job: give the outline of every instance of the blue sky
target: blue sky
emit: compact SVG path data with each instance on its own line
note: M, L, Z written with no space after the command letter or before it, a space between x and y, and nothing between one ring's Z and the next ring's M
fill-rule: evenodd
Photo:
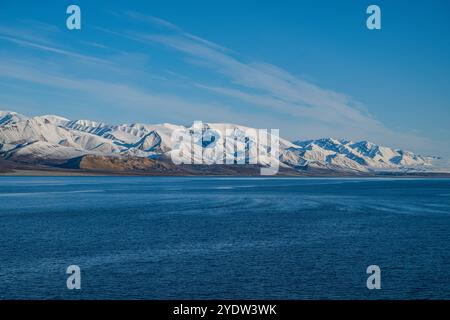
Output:
M27 115L56 114L73 119L90 119L113 123L143 122L148 123L170 122L188 125L194 121L229 122L263 128L279 128L282 136L291 139L308 139L328 136L358 140L367 139L377 143L427 154L450 156L450 18L450 2L446 1L249 1L69 1L53 0L41 1L1 0L0 5L0 109L16 111ZM366 7L371 4L379 4L382 12L382 30L372 32L366 28ZM81 7L82 29L73 31L66 30L66 9L72 3Z

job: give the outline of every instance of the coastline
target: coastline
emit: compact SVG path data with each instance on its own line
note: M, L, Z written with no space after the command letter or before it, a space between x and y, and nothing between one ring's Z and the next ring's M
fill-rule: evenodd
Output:
M67 177L155 177L226 177L279 178L370 178L396 178L400 179L415 178L422 178L427 179L434 178L438 179L443 178L450 178L450 173L386 173L378 174L374 173L370 174L358 173L343 173L323 174L305 172L296 174L290 174L285 171L273 176L262 176L258 174L226 174L222 173L212 174L199 174L194 173L190 174L185 172L181 174L177 172L156 173L154 172L124 172L112 171L68 170L52 169L13 169L9 171L0 172L0 177L35 177L44 176Z

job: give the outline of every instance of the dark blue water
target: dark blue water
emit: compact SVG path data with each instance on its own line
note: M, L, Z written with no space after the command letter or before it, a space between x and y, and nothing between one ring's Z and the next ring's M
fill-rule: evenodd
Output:
M214 299L350 299L424 299L450 298L450 180L356 179L305 179L129 177L0 177L0 298L71 299ZM73 264L81 266L81 290L68 290L66 286L66 267ZM381 290L368 290L366 268L373 263L381 267Z

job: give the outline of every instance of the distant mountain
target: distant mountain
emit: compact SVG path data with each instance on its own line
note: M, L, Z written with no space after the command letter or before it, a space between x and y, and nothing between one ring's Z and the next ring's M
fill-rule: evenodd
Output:
M204 123L199 135L194 129L168 123L155 125L145 124L131 124L113 125L87 120L78 120L74 121L54 115L48 115L29 118L14 112L0 111L0 157L9 163L33 164L59 167L74 163L86 165L92 170L99 167L141 170L152 166L167 171L175 170L173 164L168 164L170 154L176 146L171 137L173 130L187 130L197 134L194 138L194 145L186 148L200 149L207 163L213 163L224 156L213 153L208 144L223 143L228 128L236 136L242 135L250 128L233 124L215 123ZM284 170L289 170L293 172L366 173L376 174L386 172L394 173L415 172L432 172L437 170L434 165L437 157L415 155L410 152L377 145L368 141L356 142L329 138L291 142L280 137L280 155L276 160ZM250 155L244 151L246 143L255 143L254 137L249 137L245 143L239 142L237 150L225 148L225 153L243 161ZM261 162L266 163L273 161L268 154ZM119 160L133 158L133 161ZM116 160L109 160L112 156Z
M438 160L438 157L424 156L416 155L410 152L377 145L368 141L363 141L355 142L347 140L338 140L330 138L325 138L316 140L298 141L293 143L299 147L293 150L298 155L297 159L304 160L310 165L324 166L337 170L344 168L363 172L372 171L416 170L433 170L433 161Z

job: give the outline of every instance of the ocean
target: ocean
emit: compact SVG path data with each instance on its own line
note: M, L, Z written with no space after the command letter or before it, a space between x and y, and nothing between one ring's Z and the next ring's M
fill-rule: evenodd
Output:
M0 177L0 299L450 299L450 179L443 179L257 178L199 177ZM78 265L81 271L81 289L68 290L66 269L70 265ZM365 272L369 265L378 265L381 271L381 289L369 290L365 284L370 275Z

